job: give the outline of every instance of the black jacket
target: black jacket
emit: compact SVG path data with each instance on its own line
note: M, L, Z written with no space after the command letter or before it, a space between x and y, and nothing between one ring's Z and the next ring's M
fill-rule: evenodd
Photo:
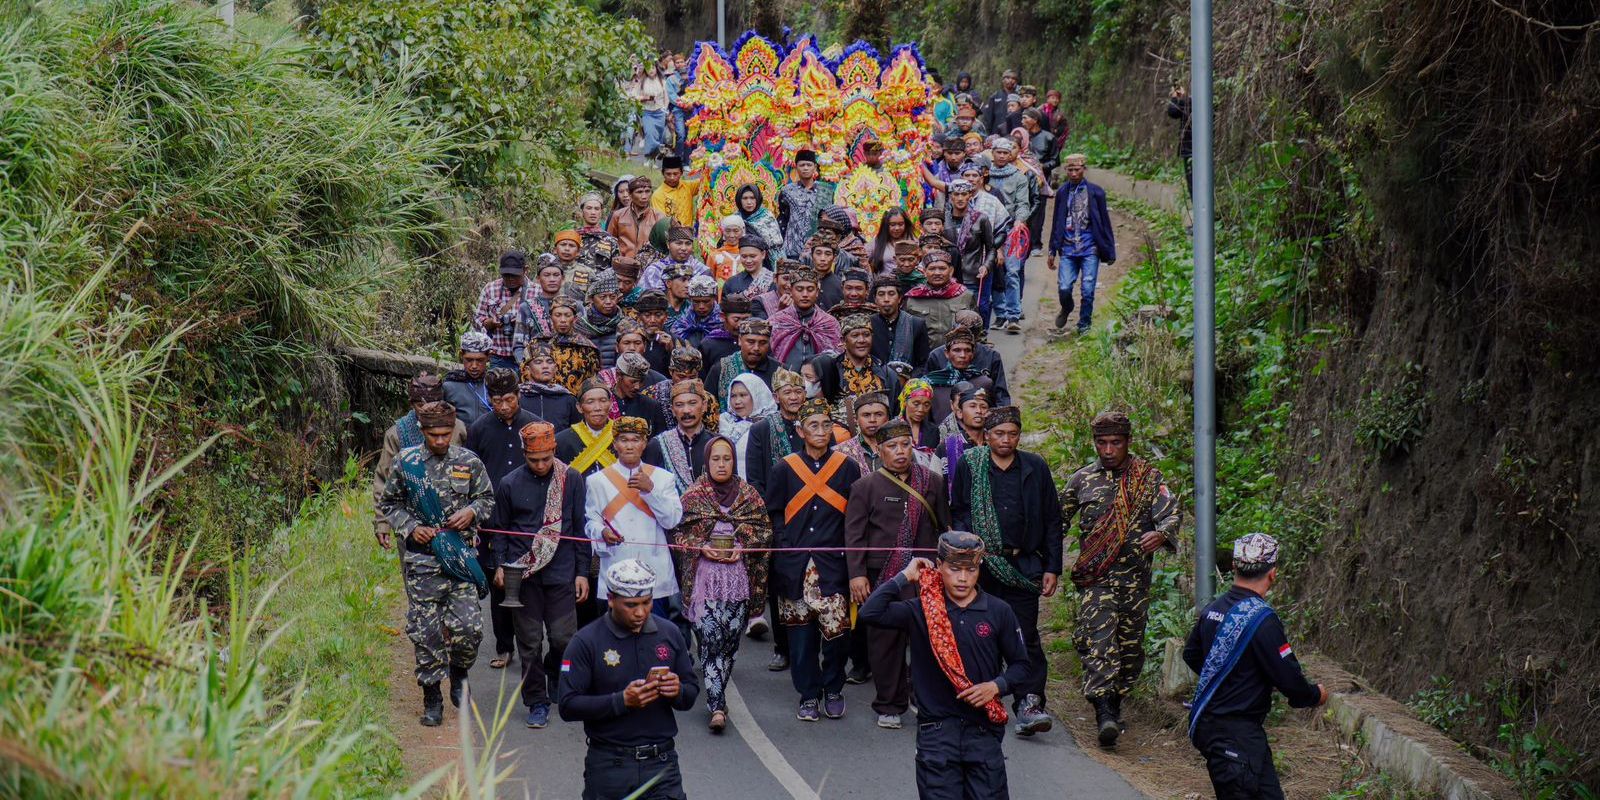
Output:
M909 336L911 340L911 359L909 363L915 375L919 376L925 373L924 366L930 351L930 342L926 322L923 318L902 309L899 317L909 320ZM873 336L873 346L872 353L875 358L885 363L892 362L894 328L879 313L872 316Z
M1235 666L1222 681L1203 712L1203 716L1244 717L1260 724L1270 712L1273 688L1284 693L1291 707L1304 708L1315 706L1320 701L1320 691L1305 678L1298 661L1288 643L1282 623L1274 613L1261 622ZM1183 653L1184 660L1196 673L1200 673L1222 621L1233 606L1249 597L1260 597L1255 592L1235 586L1204 609L1187 639Z
M535 533L542 527L547 494L554 472L542 478L536 476L524 465L509 473L497 483L494 509L486 528ZM592 547L588 543L564 538L559 541L553 559L534 576L541 585L571 584L575 576L588 575ZM586 489L583 477L567 466L563 490L560 535L564 537L583 537ZM493 565L500 566L515 561L528 552L532 541L528 537L492 533L488 534L494 556Z
M558 432L566 429L580 420L576 398L563 387L558 386L553 389L540 388L530 383L523 383L519 390L520 403L522 410L530 412L538 419L552 424Z
M1060 503L1052 473L1043 458L1036 454L1020 450L1015 453L1017 466L1023 469L1023 514L1025 522L1021 530L1001 530L1006 557L1028 578L1038 580L1043 573L1061 575L1063 558L1063 534ZM954 490L949 498L954 529L972 531L971 495L973 483L965 458L949 468L954 470Z
M744 479L765 496L766 482L771 469L770 465L773 449L774 425L782 425L785 431L791 447L790 453L804 447L796 421L785 420L780 414L767 417L753 425L748 434Z

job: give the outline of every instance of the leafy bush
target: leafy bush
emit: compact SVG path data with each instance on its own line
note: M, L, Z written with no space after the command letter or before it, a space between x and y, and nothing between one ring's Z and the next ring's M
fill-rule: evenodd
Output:
M579 148L603 136L614 138L628 118L629 105L617 83L631 75L632 63L652 57L653 45L638 20L623 21L594 12L571 0L422 0L400 4L378 0L331 0L322 4L311 28L318 62L332 73L378 95L401 86L418 114L441 135L453 137L456 176L466 186L497 193L517 211L542 215L544 224L568 213L567 191L584 180Z
M1419 364L1408 363L1393 386L1372 389L1357 411L1356 436L1383 458L1393 458L1409 452L1412 445L1420 439L1425 429L1428 396L1423 387L1423 371Z

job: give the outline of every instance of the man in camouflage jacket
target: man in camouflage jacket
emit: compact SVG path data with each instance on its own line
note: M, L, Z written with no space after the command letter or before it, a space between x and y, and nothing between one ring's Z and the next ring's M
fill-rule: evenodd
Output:
M442 723L442 698L439 686L448 668L452 702L459 706L468 670L475 660L482 633L478 586L446 574L431 544L443 528L458 531L467 548L477 545L477 529L493 510L493 489L482 462L468 450L452 442L457 422L454 408L445 402L429 402L416 409L424 443L401 450L379 502L379 510L403 541L402 555L404 582L408 601L407 634L414 644L417 680L424 691L423 725L436 726Z
M1073 639L1084 669L1084 696L1095 710L1100 744L1110 747L1122 731L1120 712L1123 697L1129 694L1145 663L1143 642L1148 613L1152 553L1163 547L1175 553L1180 516L1178 502L1152 464L1128 453L1132 425L1124 413L1112 412L1099 414L1091 424L1098 460L1072 473L1061 496L1063 526L1070 526L1073 515L1079 515L1080 554L1070 576L1081 594Z

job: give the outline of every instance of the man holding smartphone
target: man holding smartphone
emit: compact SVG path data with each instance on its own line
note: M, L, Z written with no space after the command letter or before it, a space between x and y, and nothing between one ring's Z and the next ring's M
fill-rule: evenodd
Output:
M562 660L558 697L560 717L568 721L582 721L587 742L584 800L627 797L653 779L657 780L638 800L681 800L685 798L674 740L678 730L674 712L691 709L701 690L683 638L676 627L650 614L657 577L652 568L633 558L613 562L604 575L609 607L607 613L578 632L567 647Z

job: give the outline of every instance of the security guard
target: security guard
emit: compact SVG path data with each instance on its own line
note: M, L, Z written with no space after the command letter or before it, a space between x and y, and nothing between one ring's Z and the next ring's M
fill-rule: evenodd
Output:
M1183 655L1186 663L1200 675L1191 709L1189 737L1204 757L1218 800L1280 800L1284 798L1263 727L1274 689L1283 692L1292 707L1305 708L1326 703L1330 695L1325 687L1307 682L1285 636L1282 623L1264 597L1278 579L1276 541L1266 534L1252 533L1236 541L1233 551L1234 586L1205 608L1188 637Z
M999 698L1025 686L1029 675L1029 655L1017 617L1008 604L979 588L980 567L986 557L982 538L972 533L950 530L939 537L937 569L924 558L915 558L900 574L876 588L859 610L860 618L869 625L906 631L910 637L910 666L918 718L916 777L919 797L925 800L1005 799L1009 797L1002 745L1008 713ZM900 600L901 592L911 584L919 587L916 599Z
M653 779L658 779L638 800L681 800L685 798L674 740L678 730L673 712L691 709L701 689L683 638L676 627L650 614L656 575L648 566L632 558L613 563L606 572L609 612L580 630L568 645L562 660L558 697L560 717L568 721L582 721L588 743L583 800L616 800L627 797Z

